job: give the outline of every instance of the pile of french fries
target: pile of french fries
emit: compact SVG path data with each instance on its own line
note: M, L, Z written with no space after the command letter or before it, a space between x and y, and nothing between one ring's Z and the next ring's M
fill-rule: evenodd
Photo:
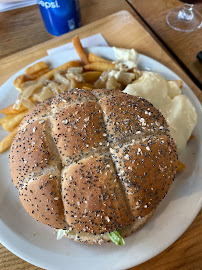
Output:
M17 131L19 125L24 117L36 104L54 96L62 92L70 89L79 88L90 90L94 88L104 88L122 90L132 81L136 80L141 76L141 72L136 67L131 70L127 70L119 74L119 79L115 80L113 76L109 77L109 71L116 70L116 66L114 62L108 60L95 55L91 53L86 53L82 45L78 36L75 36L72 41L75 49L81 60L82 61L70 61L54 69L50 69L48 65L41 61L27 68L24 74L17 77L13 83L15 87L20 93L18 98L15 103L5 108L0 110L1 113L5 115L4 117L0 119L0 125L9 133L0 143L0 153L2 153L9 148ZM183 163L179 162L178 171L182 171L185 167ZM182 86L182 81L176 81L181 88Z
M107 71L115 69L115 64L110 61L97 56L91 53L87 54L81 44L79 37L76 35L72 41L76 51L80 57L81 61L70 61L54 69L50 69L48 65L41 61L27 68L24 74L21 75L16 78L13 83L15 88L21 93L15 103L5 108L0 110L1 113L5 115L4 117L0 119L0 124L6 131L10 132L0 143L0 153L2 153L9 148L16 133L18 125L20 124L23 118L29 111L33 107L38 103L55 96L55 95L68 89L81 88L89 90L95 88L99 88L104 87L109 88L124 89L128 83L127 79L120 79L122 82L113 81L113 79L108 77ZM132 74L131 78L136 79L140 76L140 72L136 69L129 71L128 74ZM126 77L127 72L125 72Z

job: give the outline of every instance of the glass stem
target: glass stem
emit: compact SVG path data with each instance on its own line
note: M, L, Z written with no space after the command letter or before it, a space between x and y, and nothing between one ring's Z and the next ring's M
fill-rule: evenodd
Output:
M192 9L193 9L193 4L185 4L183 8L181 8L183 9L179 11L178 15L178 19L181 20L186 21L188 22L192 20L194 16Z

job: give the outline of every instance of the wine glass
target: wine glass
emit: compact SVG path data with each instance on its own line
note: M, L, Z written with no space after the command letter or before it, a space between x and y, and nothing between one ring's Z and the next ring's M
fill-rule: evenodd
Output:
M172 10L167 14L166 20L169 26L176 30L186 32L191 32L196 30L202 26L202 18L201 14L197 10L193 9L194 4L202 2L202 0L180 0L180 1L185 3L183 7L179 7Z

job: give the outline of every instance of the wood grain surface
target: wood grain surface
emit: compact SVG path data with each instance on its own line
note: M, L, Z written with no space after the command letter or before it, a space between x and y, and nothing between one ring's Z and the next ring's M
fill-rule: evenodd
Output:
M148 0L128 0L138 13L157 35L168 48L178 59L186 72L195 82L202 90L202 65L196 57L197 53L202 50L202 27L196 31L188 33L177 31L168 26L166 22L166 16L169 11L174 8L180 6L184 4L176 0L159 0L151 1L148 5ZM197 4L193 7L202 13L202 2L201 4Z
M91 16L95 20L101 13L101 17L104 17L104 13L112 14L117 9L118 11L121 7L125 9L130 10L132 14L136 19L124 12L111 16L102 19L61 37L52 39L48 36L43 36L44 32L40 29L37 44L39 44L39 40L44 38L49 41L31 48L12 55L8 52L9 56L0 60L0 83L2 83L22 67L45 55L47 49L69 42L75 34L79 34L81 38L100 32L105 38L110 45L129 48L133 47L140 52L152 57L170 68L175 72L191 87L194 92L200 99L202 98L200 90L196 86L179 66L173 57L163 47L160 41L158 44L155 37L142 22L141 25L136 20L141 21L129 6L125 2L121 0L117 8L117 1L113 0L108 5L108 1L90 1L86 3L88 7L84 16L86 16L86 25L89 21ZM176 242L163 252L154 258L138 266L130 268L134 270L151 269L181 269L196 270L201 269L202 261L202 238L201 234L202 224L202 212L200 212L196 219L188 229ZM0 269L7 270L21 270L28 269L35 270L40 268L33 266L17 257L2 246L0 246ZM19 40L22 36L26 49L27 43L26 38L20 33ZM100 2L105 3L102 8ZM84 1L81 1L81 5L84 5ZM122 34L120 40L120 33ZM31 33L32 39L34 38ZM33 10L29 8L27 10Z
M25 49L36 45L51 39L56 38L47 32L44 26L38 6L38 5L28 7L9 11L0 13L0 58L4 57ZM106 0L98 1L100 0L80 0L80 4L82 21L83 26L114 13L124 9L133 11L126 1L122 0L117 1L115 0L110 1Z

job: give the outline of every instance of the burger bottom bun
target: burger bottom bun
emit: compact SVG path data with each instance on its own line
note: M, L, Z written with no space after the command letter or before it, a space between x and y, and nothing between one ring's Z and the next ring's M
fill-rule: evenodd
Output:
M79 233L78 233L75 231L69 231L71 232L67 232L65 236L66 237L77 242L92 244L100 244L100 245L111 241L110 236L109 238L108 233L102 234L92 234L83 232ZM122 229L121 232L121 236L124 238L129 236L133 233L135 232L143 226L152 216L154 212L154 210L144 217L140 219L137 219L135 223Z

